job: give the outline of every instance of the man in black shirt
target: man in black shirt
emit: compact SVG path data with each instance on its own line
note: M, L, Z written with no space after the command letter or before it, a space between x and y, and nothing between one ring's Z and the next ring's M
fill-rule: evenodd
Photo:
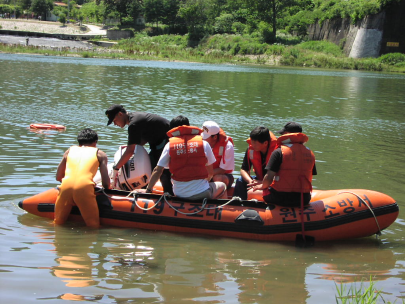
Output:
M317 174L314 155L312 151L304 145L308 140L308 137L302 132L302 128L300 124L293 122L289 122L278 133L283 134L277 139L278 148L273 151L266 167L267 172L263 180L263 184L259 185L252 183L248 185L255 191L259 190L263 190L263 197L266 202L279 205L293 207L297 207L301 205L301 199L304 205L309 204L311 198L312 184L312 176Z
M142 146L149 142L150 152L149 154L152 168L156 166L164 147L168 141L167 131L169 131L169 121L166 119L158 115L144 112L127 112L122 105L113 104L105 113L109 119L107 125L113 124L123 128L128 124L128 141L126 150L114 167L114 171L120 169L132 156L135 150L135 145L140 145ZM173 195L172 186L170 178L170 171L166 169L163 173L160 179L165 192L167 192Z

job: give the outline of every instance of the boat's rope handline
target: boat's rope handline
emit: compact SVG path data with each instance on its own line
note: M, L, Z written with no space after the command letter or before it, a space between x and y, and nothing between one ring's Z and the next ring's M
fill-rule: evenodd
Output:
M162 196L169 207L176 211L177 212L184 215L193 215L202 212L204 210L207 203L207 198L204 198L200 209L195 212L189 213L183 212L178 209L169 203L167 199L167 193L164 193Z
M132 197L134 202L139 209L146 211L150 210L154 208L160 203L163 198L165 202L166 202L168 206L177 212L184 215L192 215L197 214L205 210L213 210L222 208L227 205L235 201L237 201L241 202L242 200L241 198L236 196L231 199L225 203L221 205L213 207L206 207L208 199L204 197L201 207L198 211L189 213L180 211L180 210L168 202L167 197L171 197L168 193L164 193L157 201L157 202L150 207L146 208L139 206L138 201L137 194L136 190L132 190L134 191L129 192L127 196L121 198L123 199L127 199L131 196ZM95 190L95 192L101 192L105 195L110 198L114 197L106 193L104 188L100 188ZM258 200L254 199L250 201L258 202ZM120 197L115 196L114 199L119 199Z
M160 200L157 200L155 204L154 204L150 207L146 208L139 206L138 202L136 201L138 201L137 194L134 190L133 192L130 193L133 193L133 198L134 202L138 208L142 210L147 211L156 207L157 204L159 204L163 197L162 195L159 199Z
M204 209L209 210L213 210L221 208L229 204L234 201L241 201L243 200L239 197L232 197L232 199L221 205L214 207L207 207Z
M347 193L352 194L354 195L366 205L371 212L375 220L378 230L379 231L375 234L377 235L381 235L382 233L382 231L378 222L378 220L375 214L372 209L367 202L363 199L357 194L353 192L349 191L343 191L338 193L338 194Z

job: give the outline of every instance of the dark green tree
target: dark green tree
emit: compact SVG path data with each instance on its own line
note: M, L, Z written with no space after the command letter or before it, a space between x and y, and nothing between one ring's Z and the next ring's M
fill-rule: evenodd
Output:
M184 19L189 31L190 32L194 32L201 28L203 28L207 19L206 1L202 0L185 0L180 6L178 14L180 17Z
M245 0L251 15L256 16L258 26L260 23L261 31L265 31L265 24L268 24L271 28L271 37L265 37L265 42L269 42L274 41L277 33L279 18L283 13L287 9L295 4L297 0Z
M28 11L31 7L32 1L30 0L18 0L17 3L23 10Z
M142 11L142 0L104 0L105 10L104 12L106 17L113 15L118 17L120 24L126 24L135 25L136 19Z
M164 11L163 0L145 0L144 3L144 15L147 22L156 23L158 28L158 23L163 20Z
M180 7L180 1L176 0L163 0L163 15L161 19L162 22L167 25L171 28L178 24L180 22L178 16L178 11Z
M32 12L40 16L42 20L45 20L47 12L50 12L53 8L53 1L51 0L32 0L31 9Z

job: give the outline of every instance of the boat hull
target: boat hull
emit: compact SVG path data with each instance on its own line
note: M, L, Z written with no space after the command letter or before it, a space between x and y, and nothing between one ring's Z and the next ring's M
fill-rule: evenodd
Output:
M369 190L353 189L344 190L315 191L309 206L305 208L302 215L300 208L269 205L259 201L235 201L223 206L228 201L224 200L208 200L205 204L201 202L192 202L177 198L164 199L161 195L140 194L135 197L127 196L128 192L112 190L97 194L100 212L100 225L182 233L208 235L266 241L295 241L298 235L303 235L302 219L304 223L304 235L313 238L317 241L326 241L365 237L375 234L388 227L397 219L399 209L394 199L382 193ZM54 219L54 205L59 191L55 188L22 200L18 206L30 213L50 219ZM68 220L77 221L82 221L79 210L75 206Z

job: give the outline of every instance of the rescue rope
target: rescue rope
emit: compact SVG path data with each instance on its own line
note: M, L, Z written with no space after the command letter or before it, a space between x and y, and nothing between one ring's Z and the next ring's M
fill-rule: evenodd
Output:
M208 207L204 209L209 210L213 210L224 207L225 206L229 204L234 201L241 201L243 200L239 197L235 196L236 197L232 197L232 199L225 203L221 205L215 207L209 208Z
M177 212L184 215L192 215L197 214L205 210L213 210L221 208L235 201L240 201L241 203L242 199L241 198L236 196L231 199L225 203L221 205L214 207L206 207L207 203L207 198L204 198L202 204L201 209L195 212L189 213L183 212L178 209L168 202L167 197L171 196L167 193L164 193L157 201L153 206L146 208L139 206L138 202L137 201L137 194L136 190L132 190L126 197L114 196L114 200L115 199L128 199L131 195L133 198L133 200L136 206L140 209L146 211L150 210L154 208L161 202L162 198L164 199L168 206ZM94 191L97 192L101 192L105 195L110 198L113 198L113 196L109 195L106 193L104 188L100 188L100 189ZM250 201L256 201L258 200L254 199Z
M367 202L363 199L357 194L349 191L343 191L338 193L338 194L347 193L352 194L354 195L366 205L371 212L375 220L378 229L378 233L377 231L376 235L381 235L382 233L376 216L372 209Z
M202 212L204 210L207 203L207 198L204 198L203 201L201 208L201 209L195 212L191 213L187 213L180 211L173 206L168 202L166 198L167 194L165 192L162 196L167 204L168 204L170 208L171 208L177 212L184 215L193 215Z
M139 205L137 201L137 193L133 191L130 193L133 193L133 198L134 202L138 208L142 210L147 211L156 207L157 204L159 204L163 196L161 196L157 202L152 206L148 208L144 208L140 206Z

